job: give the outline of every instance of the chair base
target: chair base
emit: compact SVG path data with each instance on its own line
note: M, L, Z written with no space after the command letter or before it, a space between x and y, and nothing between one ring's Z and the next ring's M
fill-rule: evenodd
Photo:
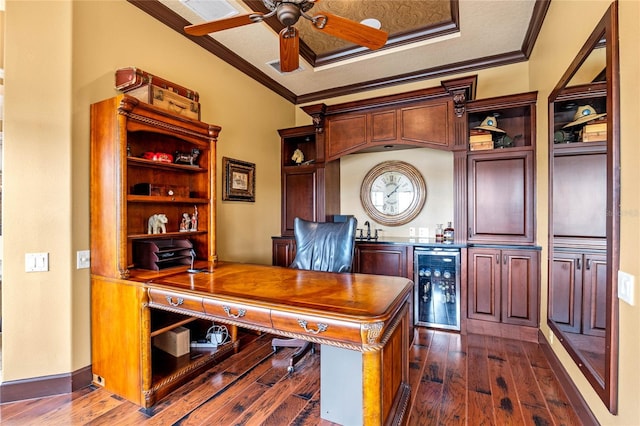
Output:
M315 350L314 345L310 342L299 339L274 338L272 341L272 345L275 352L278 347L286 347L299 348L291 357L289 361L289 366L287 369L288 373L292 373L295 369L294 366L306 353L310 351L314 354Z

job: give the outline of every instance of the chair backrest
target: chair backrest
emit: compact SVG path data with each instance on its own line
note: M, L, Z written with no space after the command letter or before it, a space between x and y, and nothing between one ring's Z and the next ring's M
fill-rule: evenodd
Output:
M296 244L296 255L290 267L298 269L333 272L351 272L355 243L355 237L357 221L354 217L350 217L346 222L316 222L308 221L295 217L294 222L294 233Z

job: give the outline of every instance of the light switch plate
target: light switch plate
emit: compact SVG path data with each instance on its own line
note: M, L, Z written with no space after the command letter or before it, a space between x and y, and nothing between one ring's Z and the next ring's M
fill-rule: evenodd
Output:
M48 253L25 253L25 272L44 272L49 270L48 265Z
M634 306L634 276L619 270L618 273L618 297L630 305Z
M410 227L409 230L409 237L415 237L416 235L416 228L414 227Z
M85 269L90 267L90 251L88 250L80 250L82 251L77 251L77 269Z

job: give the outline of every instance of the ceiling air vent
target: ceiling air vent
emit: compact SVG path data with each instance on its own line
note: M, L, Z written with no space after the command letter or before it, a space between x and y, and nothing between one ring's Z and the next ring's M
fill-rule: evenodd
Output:
M282 72L280 64L280 60L273 60L275 61L267 62L267 65L271 66L274 69L280 74L285 75L285 74L289 74L301 71L304 69L301 65L296 69L294 71L288 72Z

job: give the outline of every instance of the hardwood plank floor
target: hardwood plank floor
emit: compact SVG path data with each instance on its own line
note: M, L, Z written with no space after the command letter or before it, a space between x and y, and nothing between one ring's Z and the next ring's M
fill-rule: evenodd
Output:
M320 419L319 389L320 373L318 353L304 357L292 375L287 374L288 358L294 349L283 349L273 354L270 335L251 337L240 353L226 359L184 385L147 411L100 388L92 386L73 393L0 405L0 424L5 425L210 425L315 425L328 426L334 424ZM472 334L468 335L418 328L415 342L410 351L410 384L412 389L408 425L581 425L580 420L551 369L539 344Z

